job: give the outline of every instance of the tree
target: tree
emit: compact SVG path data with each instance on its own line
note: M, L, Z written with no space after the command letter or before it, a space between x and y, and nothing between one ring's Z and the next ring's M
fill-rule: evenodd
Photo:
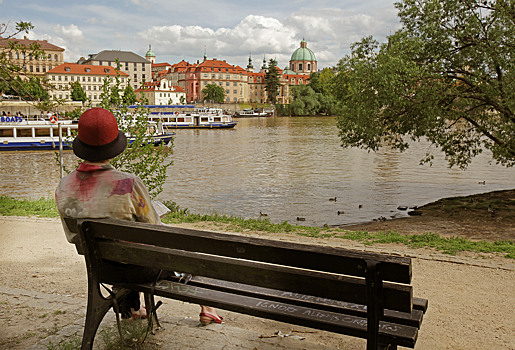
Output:
M206 100L210 100L214 101L218 103L223 103L225 100L225 91L223 87L212 84L208 84L203 90L202 88L203 99Z
M79 81L74 81L70 83L71 93L71 99L74 101L81 101L84 105L84 102L88 100L86 93L81 85Z
M265 89L267 93L267 100L272 104L276 104L277 98L279 94L280 80L279 73L275 59L270 59L267 71L266 71L264 80L265 82Z
M47 91L52 87L46 79L32 77L33 76L25 70L33 61L46 56L45 52L41 50L39 45L35 42L28 46L19 43L15 38L19 33L27 33L35 27L29 22L20 21L15 24L12 31L8 24L0 23L0 92L18 96L26 101L33 103L41 110L48 110L52 108L53 104L49 102L49 95Z
M125 106L136 104L138 100L136 95L131 85L130 86L130 81L129 79L123 93L122 100L123 105L127 105Z
M352 46L352 54L342 59L338 65L339 81L345 87L336 92L343 106L338 121L339 132L344 146L355 146L372 150L388 145L402 151L409 147L409 141L425 138L444 152L450 166L467 167L472 158L486 149L491 150L494 161L506 166L513 166L515 162L515 36L515 9L511 1L503 0L492 1L450 0L402 0L396 4L403 27L388 38L388 43L379 45L372 37L365 38ZM433 155L429 154L421 162L431 162Z
M174 163L170 157L173 152L173 145L164 145L154 146L153 138L149 131L151 128L148 119L150 113L149 109L145 108L143 104L148 104L148 100L143 99L139 105L133 110L129 111L127 105L120 106L121 99L117 101L116 96L119 98L120 85L120 70L116 69L117 76L113 83L108 78L104 79L101 96L101 100L100 106L109 110L114 114L117 119L120 130L124 132L131 140L130 145L126 150L112 160L111 163L114 167L120 170L133 173L140 177L148 189L150 195L153 199L162 191L162 187L167 177L166 173L168 168Z
M297 115L314 115L318 114L320 109L319 94L314 91L310 86L302 85L293 87L293 93L294 99L291 105L292 114Z

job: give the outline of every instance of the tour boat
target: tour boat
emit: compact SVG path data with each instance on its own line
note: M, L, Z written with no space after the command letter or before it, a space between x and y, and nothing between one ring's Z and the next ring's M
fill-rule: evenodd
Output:
M259 108L257 109L246 109L239 111L235 112L234 117L237 118L258 117L270 117L274 115L274 111L272 110L267 110Z
M24 118L16 116L4 116L0 118L0 151L40 150L59 150L59 126L61 126L61 137L63 149L71 149L71 141L74 134L73 130L77 130L78 124L76 121L67 120L57 121L57 117L49 120L28 120ZM171 132L158 133L155 127L152 123L149 127L149 131L152 135L154 142L156 146L162 143L168 144L172 140L175 133ZM133 140L129 135L128 139L129 145Z
M223 113L222 109L216 108L196 108L190 112L151 112L149 116L149 120L157 123L159 127L163 127L164 131L176 129L208 128L210 129L217 128L234 128L238 121L234 121L230 115Z

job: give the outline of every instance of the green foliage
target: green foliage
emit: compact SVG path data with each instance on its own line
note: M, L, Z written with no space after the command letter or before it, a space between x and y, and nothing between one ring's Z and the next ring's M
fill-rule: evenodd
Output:
M203 98L204 100L213 101L219 103L223 103L225 100L225 91L223 87L212 84L208 84L201 92L202 92Z
M123 131L128 138L130 143L126 150L112 160L111 163L116 169L134 174L141 178L148 190L151 197L154 198L162 191L162 187L167 177L166 172L169 166L173 164L171 157L173 150L173 143L168 145L162 144L154 146L152 135L156 132L155 127L148 122L149 110L142 106L149 101L144 101L133 110L129 111L128 106L120 106L122 99L120 95L120 71L116 69L117 75L114 80L106 78L103 82L101 97L102 100L100 106L111 111L117 119L120 130Z
M81 348L81 344L82 340L77 334L73 334L72 336L68 338L57 343L51 342L50 341L47 347L47 350L77 350Z
M124 340L128 345L127 347L120 338L117 326L115 326L103 329L99 333L102 345L102 349L107 350L124 350L128 348L128 346L133 349L142 349L147 348L144 342L148 334L147 327L147 320L138 320L130 320L130 322L121 322L121 332Z
M14 39L20 33L27 33L35 27L29 22L25 22L21 21L16 23L14 29L9 28L9 24L0 23L0 36L4 39L13 39L8 42L8 47L0 51L0 92L12 95L18 96L27 101L48 101L49 97L47 91L50 87L46 79L35 78L25 71L24 67L28 67L32 61L46 55L35 42L29 46L25 46ZM14 58L19 56L19 60Z
M318 98L318 94L309 86L304 85L300 85L296 86L292 89L294 98L293 102L291 103L292 115L318 115L321 106Z
M88 100L86 93L81 85L79 81L74 81L70 83L71 93L71 99L74 101L80 101L83 103Z
M138 101L137 97L130 83L130 80L128 80L127 84L123 92L122 101L123 105L127 106L130 105L136 104Z
M270 59L269 62L267 71L266 71L264 79L265 83L265 89L267 93L267 99L270 103L275 105L277 101L277 96L279 95L280 81L279 73L275 59Z
M307 85L294 86L292 90L294 98L293 102L290 104L292 113L292 115L319 115L323 114L330 115L335 115L337 102L331 95L329 92L317 92L312 88L311 84ZM318 77L314 81L318 89L320 89Z
M0 215L5 216L27 216L50 217L57 217L59 216L54 199L47 199L41 198L37 200L18 199L7 196L0 196Z
M467 167L471 160L485 149L491 150L494 161L506 166L513 166L515 162L515 60L515 33L514 11L512 3L504 0L479 2L463 0L404 0L396 3L403 27L390 37L388 43L381 45L371 38L365 38L352 46L352 54L342 59L338 66L342 87L336 93L343 105L338 124L343 145L359 147L375 151L386 144L403 151L408 148L411 140L427 139L444 152L450 166ZM433 154L428 154L421 162L431 162Z

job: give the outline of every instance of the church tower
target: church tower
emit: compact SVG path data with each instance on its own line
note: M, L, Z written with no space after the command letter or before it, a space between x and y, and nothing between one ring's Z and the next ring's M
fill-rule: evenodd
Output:
M155 64L156 56L152 50L151 49L151 45L149 45L149 49L146 54L145 57L145 58L153 64Z

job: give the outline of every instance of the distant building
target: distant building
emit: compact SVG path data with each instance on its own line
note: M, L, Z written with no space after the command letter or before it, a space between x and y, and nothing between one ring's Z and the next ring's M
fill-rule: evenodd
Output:
M87 96L91 101L93 106L97 106L101 101L102 88L105 78L109 79L110 83L114 85L117 74L114 67L71 63L64 63L52 69L46 73L46 77L55 88L49 92L53 99L63 99L66 101L71 101L71 82L79 81ZM127 84L129 76L125 72L120 72L120 84L119 88L123 91Z
M206 53L202 62L191 63L184 61L171 65L166 63L155 63L156 57L150 46L145 56L147 60L152 63L151 69L153 81L168 80L172 86L178 86L184 89L186 96L186 102L190 103L203 100L202 90L209 84L220 86L224 88L226 95L226 102L246 103L244 102L267 103L265 76L268 70L266 58L263 58L263 64L259 72L255 72L250 54L247 67L244 69L238 66L231 65L224 60L218 60L214 58L208 61ZM314 53L307 46L307 42L302 40L299 48L294 51L289 62L289 66L282 71L279 67L280 81L279 95L276 102L285 104L290 103L292 96L292 87L299 85L305 85L309 83L309 75L317 70L317 61Z
M293 53L290 60L289 65L290 70L298 74L310 75L312 73L317 71L317 61L315 55L311 49L307 48L307 42L303 39L300 44L300 48L296 49Z
M22 39L14 39L16 38L6 39L0 37L0 52L5 52L11 62L18 66L22 67L24 71L23 74L26 75L40 77L45 77L46 72L63 63L63 54L65 50L44 40L31 40L26 37ZM38 48L46 54L42 57L33 57L20 51L10 51L10 43L16 43L22 45L25 49L30 50L31 45L36 44L40 47Z
M152 80L151 61L148 60L132 52L116 50L104 50L97 54L90 54L88 58L79 60L78 64L85 64L117 67L117 59L119 63L120 71L129 75L130 83L134 90L138 89L141 86L143 82Z
M158 81L146 82L142 88L135 90L136 95L138 99L145 98L149 104L154 105L171 105L180 104L186 101L186 93L183 88L177 86L173 86L169 80L165 79L161 79Z

